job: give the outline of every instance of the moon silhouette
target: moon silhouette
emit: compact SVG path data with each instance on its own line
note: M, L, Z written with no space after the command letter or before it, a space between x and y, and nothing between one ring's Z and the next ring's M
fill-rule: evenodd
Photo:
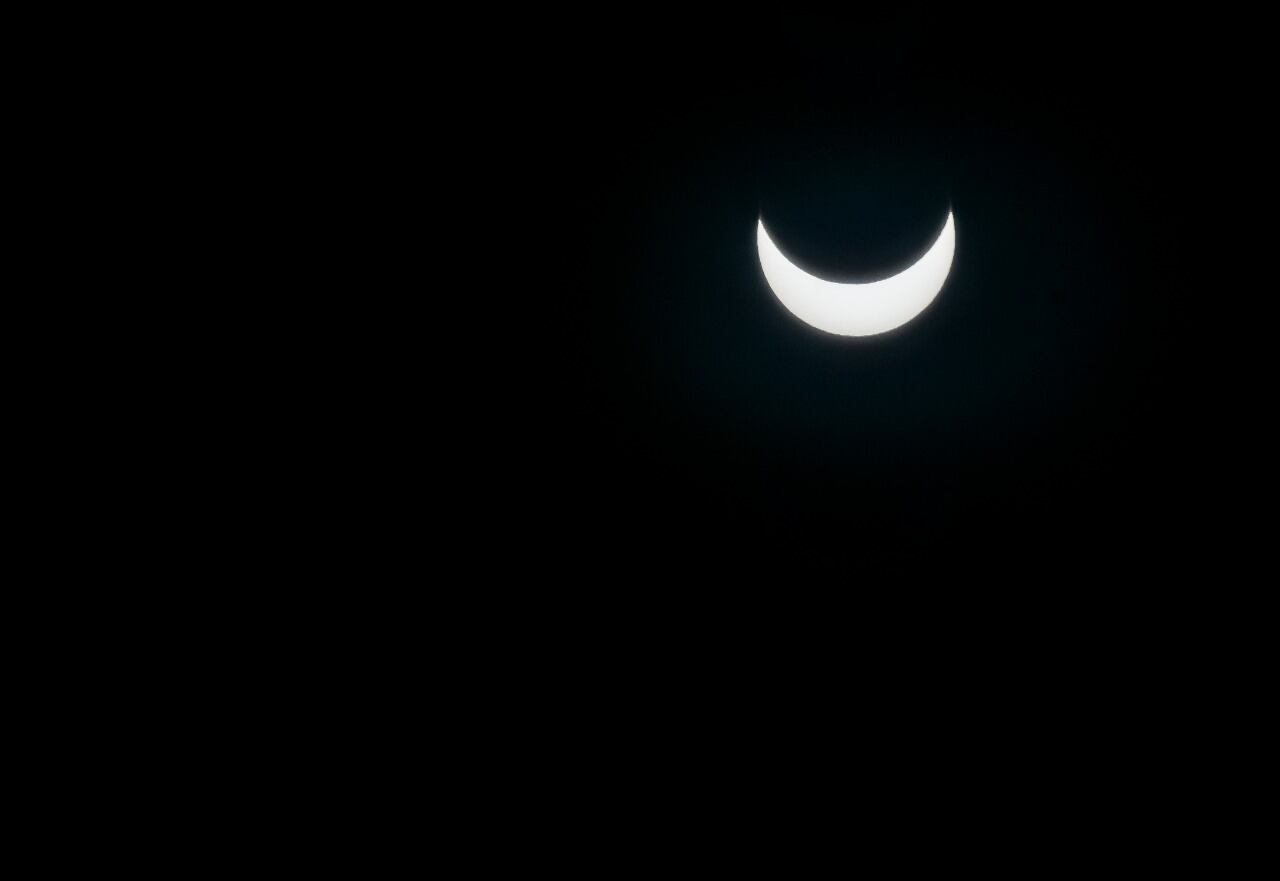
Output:
M931 247L917 262L896 275L865 284L849 284L826 281L803 271L786 258L770 238L761 219L758 224L757 243L761 266L768 284L779 301L796 317L819 330L842 336L867 336L883 333L909 322L933 302L948 277L955 249L954 215L949 211L944 227Z

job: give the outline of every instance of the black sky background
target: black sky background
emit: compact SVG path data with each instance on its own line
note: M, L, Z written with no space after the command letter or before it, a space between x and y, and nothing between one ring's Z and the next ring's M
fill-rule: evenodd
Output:
M810 564L855 581L871 561L904 571L950 571L960 560L1010 564L1028 580L1107 561L1108 572L1136 574L1176 559L1211 479L1212 405L1203 370L1189 358L1192 222L1200 184L1191 169L1196 122L1213 102L1187 51L1188 24L1042 12L1033 17L946 13L899 5L833 12L620 21L532 47L538 74L516 87L528 107L510 136L524 146L545 280L523 292L552 309L554 330L535 341L540 365L517 383L532 399L511 442L543 528L620 566L658 573L693 559L727 580L772 570L800 575ZM950 207L955 212L958 248L949 281L931 308L904 327L871 339L824 335L791 317L768 291L755 256L754 228L762 215L786 253L825 278L871 280L903 269L932 244Z

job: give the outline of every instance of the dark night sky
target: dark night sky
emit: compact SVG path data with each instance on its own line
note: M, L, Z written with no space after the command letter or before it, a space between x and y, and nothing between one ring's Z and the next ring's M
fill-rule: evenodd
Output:
M539 441L523 462L560 529L612 558L654 565L687 554L751 569L802 557L854 576L869 553L906 568L1034 554L1040 569L1121 554L1135 564L1170 540L1203 482L1193 452L1201 441L1198 379L1178 355L1187 340L1184 211L1190 185L1168 187L1186 165L1184 129L1204 99L1161 24L1061 18L977 18L897 7L892 11L781 16L755 23L730 20L619 22L607 34L576 36L546 55L523 133L541 146L533 161L553 277L556 329L543 354L552 366L526 424ZM754 225L763 216L785 252L831 279L854 281L884 277L911 263L935 238L948 208L955 210L958 246L949 282L925 314L883 337L852 339L825 335L793 319L769 293L755 256Z

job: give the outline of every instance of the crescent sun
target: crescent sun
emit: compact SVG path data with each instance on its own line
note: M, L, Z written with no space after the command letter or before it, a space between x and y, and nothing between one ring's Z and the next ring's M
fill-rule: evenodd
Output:
M803 271L784 256L768 235L762 220L758 223L757 244L760 263L768 284L779 301L796 317L819 330L842 336L865 336L883 333L905 324L926 309L941 291L951 268L955 247L955 232L953 216L950 210L943 228L935 242L921 258L900 273L871 283L849 284L826 281Z

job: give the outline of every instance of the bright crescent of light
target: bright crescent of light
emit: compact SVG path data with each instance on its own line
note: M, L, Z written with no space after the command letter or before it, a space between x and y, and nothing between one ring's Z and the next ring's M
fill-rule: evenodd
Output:
M808 274L790 262L770 239L761 220L758 225L757 246L762 269L773 292L786 308L805 323L829 333L847 336L864 336L882 333L903 325L923 311L934 300L946 281L954 256L955 236L953 216L949 211L944 227L933 245L916 263L894 276L866 284L845 284L827 281Z

